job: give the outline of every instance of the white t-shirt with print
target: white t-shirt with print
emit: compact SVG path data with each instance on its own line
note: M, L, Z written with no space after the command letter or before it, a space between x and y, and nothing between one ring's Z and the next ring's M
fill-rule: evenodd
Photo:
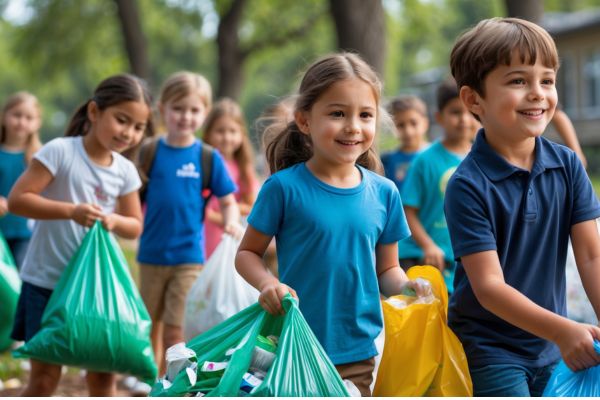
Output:
M54 178L41 195L50 199L78 204L83 203L97 204L102 208L102 212L108 214L114 212L117 198L139 189L141 181L133 163L116 152L112 152L113 160L111 166L101 166L94 163L87 154L83 146L82 136L56 138L45 145L33 157L43 164ZM62 272L78 248L88 229L72 220L38 220L35 224L34 230L20 274L22 280L47 289L54 288Z

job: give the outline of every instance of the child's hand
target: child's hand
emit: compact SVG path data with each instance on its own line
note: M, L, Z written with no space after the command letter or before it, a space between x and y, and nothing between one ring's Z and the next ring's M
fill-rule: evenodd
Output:
M278 279L273 277L266 281L260 288L259 304L269 313L273 315L283 315L283 309L281 303L281 299L289 292L294 298L298 298L295 290L286 285L281 283Z
M431 265L437 267L441 271L443 271L445 267L445 255L443 251L439 247L434 244L431 245L423 249L424 253L423 257L425 265Z
M573 371L577 371L589 368L600 364L600 354L596 353L593 346L593 339L600 340L600 328L595 326L571 321L570 328L560 333L555 343L559 346L561 354L566 365Z
M211 209L207 207L206 210L206 220L217 225L222 226L223 224L223 219L222 214Z
M103 219L104 215L101 210L100 206L93 204L84 203L76 205L71 218L72 219L79 224L86 227L90 227L98 220Z
M114 230L118 222L119 217L117 214L111 213L113 214L104 215L101 219L102 226L108 231L110 232Z
M430 282L427 280L422 278L418 278L414 280L409 280L405 282L401 290L401 293L407 288L413 289L417 297L426 297L432 295L432 290Z
M3 216L8 213L8 202L6 198L2 196L0 196L0 216Z
M225 225L223 229L225 233L229 234L235 238L237 240L241 240L242 237L244 233L244 230L242 226L238 223L237 222L233 222L226 225Z

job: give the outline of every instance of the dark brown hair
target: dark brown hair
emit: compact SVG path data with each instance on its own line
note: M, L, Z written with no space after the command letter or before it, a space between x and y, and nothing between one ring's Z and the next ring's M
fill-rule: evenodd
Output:
M90 128L90 123L87 113L88 106L91 101L95 102L99 110L101 111L124 102L133 101L144 102L151 110L152 102L151 97L146 82L140 78L130 74L118 74L110 77L102 81L95 90L92 98L83 103L76 111L72 117L64 135L67 136L83 136L87 134ZM146 125L145 136L152 136L154 135L151 113L149 113L149 119Z
M455 44L450 57L451 71L459 87L468 86L484 97L484 78L499 64L509 65L514 52L520 57L521 62L534 65L539 56L542 64L557 71L559 64L558 56L555 44L548 32L541 27L531 22L516 18L492 18L481 21L474 27L462 34Z
M436 96L437 108L438 112L442 112L448 103L453 100L459 98L459 92L457 84L455 80L450 77L441 82L436 91Z

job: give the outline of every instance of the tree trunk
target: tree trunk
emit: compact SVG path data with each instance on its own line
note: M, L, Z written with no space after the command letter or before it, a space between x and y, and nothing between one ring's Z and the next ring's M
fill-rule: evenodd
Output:
M330 10L335 24L339 49L347 51L357 52L375 69L380 76L383 76L386 46L385 25L385 14L381 0L330 0Z
M217 37L218 55L218 81L216 94L217 98L225 97L229 97L233 99L238 99L240 95L244 81L243 68L243 64L245 57L240 48L238 33L239 27L244 9L246 5L246 0L233 0L230 9L222 16L219 24Z
M535 23L539 23L543 15L544 9L543 0L505 0L506 9L509 17L514 17L523 19L528 20Z
M123 34L125 47L132 73L146 80L150 79L149 68L149 64L147 54L147 46L145 37L142 29L136 0L114 0L117 5L119 20Z

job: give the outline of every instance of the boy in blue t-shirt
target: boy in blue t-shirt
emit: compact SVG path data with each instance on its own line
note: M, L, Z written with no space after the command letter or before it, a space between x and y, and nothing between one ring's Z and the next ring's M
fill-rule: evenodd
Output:
M470 150L472 141L480 125L462 103L454 80L445 80L437 90L437 103L438 111L435 116L438 123L443 129L443 136L416 157L410 167L401 193L405 211L412 236L399 242L400 265L406 269L415 265L433 265L441 270L449 293L453 293L454 259L444 213L444 198L447 181L461 161Z
M429 121L427 115L427 106L421 99L415 96L408 95L399 97L391 101L388 107L396 128L396 134L399 141L400 145L396 150L383 154L381 158L386 177L395 183L400 192L409 166L413 158L428 146L426 135L429 127Z
M451 69L460 89L461 100L483 124L470 153L460 165L448 183L445 204L447 220L457 264L455 292L450 301L449 324L462 342L469 364L475 396L540 396L561 354L569 369L577 371L600 364L600 356L594 352L593 341L600 339L600 328L567 319L565 303L565 262L570 235L578 268L587 294L596 312L600 314L600 240L594 220L600 216L600 204L582 165L575 153L566 147L543 139L542 134L553 116L557 102L555 82L559 61L555 45L550 35L542 28L530 22L513 18L494 18L482 21L459 38L451 53Z

